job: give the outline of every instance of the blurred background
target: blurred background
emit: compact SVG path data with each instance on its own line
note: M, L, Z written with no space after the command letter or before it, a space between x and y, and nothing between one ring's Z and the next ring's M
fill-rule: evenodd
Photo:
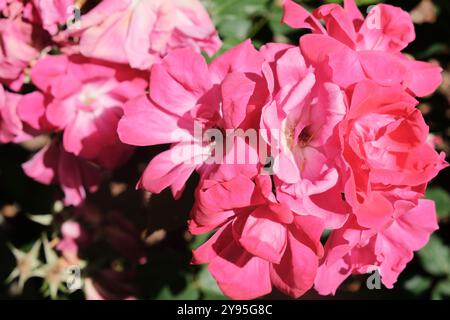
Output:
M0 145L0 299L82 299L86 298L191 299L225 299L204 266L190 266L191 250L205 241L208 236L192 237L186 230L186 222L193 200L195 177L179 201L174 201L169 191L154 197L142 191L136 192L134 187L149 158L160 151L155 148L139 150L125 167L115 173L102 186L100 192L88 198L87 204L78 209L65 208L58 200L60 191L55 187L46 187L32 181L22 173L21 166L43 142L38 140L22 145ZM428 190L427 197L436 201L439 218L440 230L433 235L428 245L419 252L401 275L395 289L368 290L366 286L367 276L349 278L334 297L320 297L312 291L302 299L406 299L444 299L450 296L450 170L446 169L434 180ZM399 6L410 13L416 26L417 40L405 50L417 59L438 62L444 70L444 83L435 95L422 99L419 108L425 116L438 149L449 153L450 146L450 0L423 0L389 1L361 0L357 3L365 13L371 5L382 2ZM282 15L281 0L202 0L210 12L224 42L223 51L250 37L257 47L269 42L284 42L296 44L301 33L279 24ZM296 1L312 10L322 4L341 1L305 1ZM268 299L285 299L282 294L273 292Z

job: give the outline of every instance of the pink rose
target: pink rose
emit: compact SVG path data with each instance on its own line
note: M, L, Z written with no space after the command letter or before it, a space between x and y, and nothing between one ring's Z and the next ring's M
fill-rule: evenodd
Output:
M81 30L74 30L70 32L81 36L80 45L80 50L82 54L88 57L101 59L113 62L127 64L134 68L145 70L171 50L177 48L189 47L198 51L202 50L212 56L220 47L221 43L216 31L205 9L198 0L105 0L81 18Z
M249 40L230 50L208 66L205 60L201 55L190 49L182 49L174 50L165 57L160 64L156 64L152 67L150 81L150 97L143 96L129 102L124 106L125 114L119 124L118 132L121 140L125 143L137 146L147 146L172 143L171 149L158 155L151 161L139 182L139 186L153 193L158 193L170 186L175 197L179 197L184 188L185 182L195 170L202 171L205 163L226 158L226 154L215 154L217 142L196 136L196 130L200 130L204 135L210 128L225 134L225 130L245 129L258 126L260 112L267 96L267 91L261 70L264 58L251 44ZM240 153L252 152L249 148Z
M199 227L205 231L220 228L207 242L193 252L193 262L197 264L209 263L208 269L216 280L224 294L234 299L253 299L270 293L273 285L283 292L297 299L312 287L317 269L318 261L323 251L319 238L325 226L319 218L295 215L285 204L278 202L272 191L272 184L269 176L257 176L254 180L248 176L250 172L235 170L234 177L220 170L232 171L230 167L222 166L199 186L197 201L200 205L194 210L190 227L193 232L200 231ZM214 203L219 199L220 203Z
M23 96L17 109L21 120L38 133L62 133L61 142L58 136L51 145L44 148L31 160L24 165L25 174L44 184L58 183L64 191L66 204L76 206L81 204L86 197L87 192L95 191L101 179L100 173L101 169L113 170L125 162L134 149L120 142L117 133L118 122L123 113L122 106L126 101L144 93L148 83L142 74L125 67L90 60L80 56L48 56L38 61L32 70L32 81L42 92L36 91Z
M322 295L334 294L341 283L351 274L364 274L378 271L382 278L383 284L388 288L392 288L398 276L403 270L408 262L412 260L414 251L420 250L428 242L430 234L438 229L436 212L434 202L429 200L420 200L417 206L410 202L404 201L398 204L395 215L386 226L379 230L367 229L359 226L353 218L342 228L332 232L325 246L325 255L318 270L317 277L315 281L315 289Z
M347 217L347 209L341 197L340 184L338 172L340 164L341 151L336 135L338 125L346 113L344 94L339 87L331 83L324 83L318 82L313 68L307 67L298 47L278 51L275 55L270 51L276 50L277 45L271 44L261 49L264 54L276 57L272 63L272 73L266 69L265 75L268 82L273 82L272 97L262 110L261 126L268 134L266 140L271 149L274 160L273 167L276 189L280 201L289 205L292 210L300 214L307 214L326 219L328 228L335 228L343 225Z
M43 121L54 127L53 131L62 131L64 149L68 152L94 162L107 169L114 169L128 158L132 148L121 143L116 132L118 122L123 113L122 106L126 101L144 93L147 83L141 74L124 67L94 61L78 56L71 56L59 55L57 56L48 56L38 61L32 70L31 76L34 84L44 92L44 99L41 98L41 105L31 104L21 110L22 118L27 120L30 125L38 126L43 125ZM38 123L34 123L39 119Z
M343 155L349 169L345 192L346 201L352 206L360 225L367 227L377 227L382 225L393 216L395 210L393 202L397 197L398 189L404 191L400 197L415 201L422 195L425 186L439 171L447 166L444 153L439 155L427 142L429 129L416 105L417 101L408 94L404 92L400 86L382 87L372 81L364 81L356 85L351 98L350 107L345 119L340 126L340 132L343 145Z
M442 81L441 68L431 64L413 60L400 53L415 37L413 25L409 15L398 8L382 4L375 6L365 20L359 12L353 0L346 1L344 8L333 4L322 6L311 14L303 8L291 0L284 0L284 13L283 22L294 28L307 28L312 30L313 34L303 36L300 40L300 47L307 63L315 67L324 81L330 81L346 89L358 82L368 78L387 86L400 84L416 96L426 96L435 91ZM326 29L321 24L319 19L325 20Z

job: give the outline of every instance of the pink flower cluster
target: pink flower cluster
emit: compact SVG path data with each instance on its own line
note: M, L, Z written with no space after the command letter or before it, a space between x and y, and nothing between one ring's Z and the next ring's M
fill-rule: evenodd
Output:
M375 7L381 25L373 27L370 14L365 20L352 1L345 1L345 6L325 5L311 14L290 0L284 2L284 22L293 27L312 29L312 33L301 37L299 46L267 44L258 51L248 41L230 50L208 65L201 55L186 49L173 51L151 69L149 94L127 102L118 130L121 141L138 147L171 143L171 148L152 159L138 185L156 194L169 186L175 197L180 195L188 178L195 171L201 176L188 228L194 234L216 231L206 243L194 251L194 264L209 264L209 270L225 294L236 299L252 299L271 293L273 286L292 297L299 297L314 286L319 293L325 295L334 293L343 280L351 274L364 274L376 269L380 272L384 285L390 288L417 250L426 244L431 233L438 228L433 201L422 200L427 183L446 165L444 154L438 154L428 142L428 128L419 110L415 97L431 94L441 82L441 68L406 57L401 51L414 37L413 25L408 15L399 9L385 5ZM197 139L194 132L199 125L203 131L214 129L226 135L232 132L256 129L260 138L256 146L241 136L219 156L224 162L208 161L212 157L217 158L216 139ZM235 163L224 160L242 153L259 157L257 162ZM320 239L326 229L332 231L324 247ZM273 175L264 171L264 165L272 161ZM262 144L268 146L267 157L263 157L259 148Z
M0 80L9 90L0 91L0 141L19 143L39 134L49 134L53 140L23 166L27 175L44 184L58 183L64 191L66 205L80 205L88 192L94 192L100 183L102 170L112 170L125 163L135 147L170 144L170 149L152 158L137 186L156 194L169 187L176 199L181 195L190 176L195 172L200 176L189 224L190 231L196 235L216 231L208 241L193 252L193 264L206 264L225 295L235 299L253 299L270 293L273 286L296 299L313 287L322 295L333 294L348 276L378 270L386 287L391 288L416 251L426 244L431 233L438 228L434 203L423 199L427 183L447 166L444 153L438 154L428 140L429 130L418 108L416 98L431 94L441 83L441 68L432 64L414 60L401 52L416 37L409 14L389 5L377 5L365 19L352 0L346 0L343 7L333 4L325 5L310 13L291 0L285 0L283 22L293 28L306 28L313 32L301 37L298 46L270 43L257 50L247 41L231 49L208 64L200 53L214 54L220 46L220 40L205 10L197 0L105 0L82 16L78 24L67 24L67 7L74 1L53 1L49 7L38 1L19 1L0 1L0 8L8 18L0 20ZM16 94L25 84L37 87L28 94ZM241 133L256 132L256 143ZM218 148L219 140L232 140L225 148ZM197 137L197 130L216 134ZM329 231L330 235L323 244L324 234ZM242 156L249 161L235 161ZM59 54L51 54L56 46Z
M182 48L204 51L212 56L222 45L207 13L198 0L152 0L146 1L124 0L104 0L87 12L78 5L87 1L63 0L2 0L0 4L0 10L5 18L0 19L0 40L2 44L0 51L0 143L19 143L41 134L51 136L51 142L23 166L25 173L40 183L47 184L58 183L65 194L65 205L81 205L88 192L95 192L105 171L113 170L126 162L134 148L121 142L117 134L117 125L123 113L122 107L128 100L144 95L148 87L149 67L175 48Z

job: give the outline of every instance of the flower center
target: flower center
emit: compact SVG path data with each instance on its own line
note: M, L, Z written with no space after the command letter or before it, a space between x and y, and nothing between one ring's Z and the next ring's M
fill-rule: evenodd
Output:
M308 126L304 128L303 129L298 136L297 141L297 145L302 148L308 146L313 136L312 131L311 133L311 128L312 127Z
M93 111L94 109L93 105L97 99L97 98L94 92L89 87L85 87L79 96L79 99L81 103L81 109L85 111Z

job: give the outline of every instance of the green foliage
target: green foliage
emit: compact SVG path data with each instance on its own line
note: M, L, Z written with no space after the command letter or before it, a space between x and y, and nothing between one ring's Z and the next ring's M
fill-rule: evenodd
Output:
M434 188L429 188L427 191L427 198L435 201L436 207L437 212L439 217L442 218L449 217L450 213L450 195L442 188L436 187L432 187Z
M450 248L436 235L432 235L429 242L419 253L422 268L432 276L434 276L435 281L434 282L430 276L423 276L417 275L409 279L404 286L407 291L413 295L420 296L431 289L431 299L436 300L444 299L450 297Z
M204 299L209 300L219 300L226 299L223 295L221 291L216 282L209 272L207 268L208 267L203 267L202 269L197 276L197 278L198 284L200 289L203 294Z
M378 0L356 0L357 5L359 6L370 5L374 5L383 1ZM343 1L341 0L328 0L325 2L330 3L343 3Z
M450 275L450 248L444 244L442 240L436 235L432 235L427 245L419 252L419 256L421 260L423 268L430 274L435 276L439 276Z
M434 300L441 300L447 298L447 299L450 298L450 279L446 279L438 283L434 289L431 298Z
M432 283L432 281L429 277L419 276L421 275L417 275L412 278L406 281L405 284L405 289L411 293L416 296L418 296L422 294L427 290L429 289Z
M244 1L238 0L203 0L203 2L209 11L224 43L224 45L221 51L222 52L239 43L248 38L250 38L256 33L269 21L270 11L268 10L269 0L248 0Z

